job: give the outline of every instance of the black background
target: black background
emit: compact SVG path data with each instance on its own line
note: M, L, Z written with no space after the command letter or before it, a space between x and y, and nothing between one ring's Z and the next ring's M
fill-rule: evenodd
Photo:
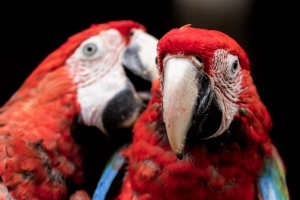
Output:
M286 165L287 173L287 181L292 199L299 199L297 192L299 174L297 170L299 154L298 136L300 132L297 123L299 119L298 85L297 80L299 62L298 31L299 22L296 22L298 12L292 11L295 6L286 1L273 1L269 4L265 1L252 0L244 12L240 12L236 4L232 4L229 14L221 15L222 9L210 10L205 10L205 6L201 7L201 2L204 6L206 1L195 1L198 6L186 8L182 6L176 6L176 1L167 0L137 1L80 1L61 4L53 1L37 1L33 4L14 2L2 2L0 10L0 99L1 105L16 91L25 79L40 62L50 53L66 41L68 37L87 28L94 23L101 23L112 20L131 19L146 25L149 33L159 38L170 29L179 27L190 22L195 27L217 29L226 33L236 39L247 52L251 63L253 79L261 98L269 110L273 119L274 127L270 134ZM240 13L245 14L239 18Z

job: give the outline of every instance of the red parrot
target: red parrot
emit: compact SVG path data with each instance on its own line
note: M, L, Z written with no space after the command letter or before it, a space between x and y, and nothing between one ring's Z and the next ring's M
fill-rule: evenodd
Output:
M87 29L70 37L67 41L42 61L13 95L0 109L0 199L32 200L36 199L45 200L56 200L67 199L70 195L66 183L80 184L84 177L82 166L84 159L80 154L80 146L74 140L72 133L74 124L78 123L99 128L103 133L108 134L116 130L131 127L145 106L142 99L138 94L133 84L126 75L124 67L129 69L133 73L148 81L158 76L155 62L157 39L146 32L146 28L142 24L129 20L122 20L93 25ZM82 192L78 192L79 196L86 196ZM89 137L87 132L85 137Z
M234 39L219 31L196 28L187 25L180 28L170 30L159 40L157 48L157 61L160 78L152 82L152 97L145 110L136 122L133 128L133 140L131 144L115 154L110 165L122 159L126 172L123 178L121 189L116 198L122 200L136 199L143 200L160 200L164 199L181 200L185 199L230 200L242 199L247 200L285 200L290 198L285 177L286 169L277 149L272 143L269 133L272 127L272 122L269 112L260 98L252 79L250 72L250 63L246 53ZM98 185L94 196L102 193L106 195L111 194L110 190ZM109 170L123 168L117 165ZM106 170L102 177L110 175Z

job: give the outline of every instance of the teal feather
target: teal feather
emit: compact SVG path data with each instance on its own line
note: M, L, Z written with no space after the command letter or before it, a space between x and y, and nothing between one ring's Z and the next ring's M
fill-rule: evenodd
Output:
M289 194L286 183L285 171L285 167L280 156L279 155L276 148L273 146L272 152L271 156L264 158L263 165L263 170L261 174L258 179L259 195L264 200L290 200ZM105 200L108 192L113 182L121 168L125 163L125 158L120 154L120 150L117 150L113 155L109 161L99 181L93 196L92 200Z
M260 195L261 196L263 200L288 200L290 199L289 194L286 183L285 171L285 167L280 156L279 155L276 148L273 145L272 154L270 157L265 157L263 163L263 171L258 180Z

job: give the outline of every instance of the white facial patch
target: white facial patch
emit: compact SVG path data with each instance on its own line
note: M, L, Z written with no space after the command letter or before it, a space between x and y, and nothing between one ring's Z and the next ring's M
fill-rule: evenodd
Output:
M241 88L242 74L240 66L239 67L238 57L231 54L227 51L223 49L219 49L215 51L212 65L211 72L212 77L211 77L213 84L214 82L213 88L219 101L218 101L222 110L223 116L221 125L219 129L216 133L209 138L218 136L222 134L229 126L232 121L234 116L238 110L238 106L236 103L242 90Z
M98 35L93 36L86 40L78 47L73 55L66 61L67 67L69 67L70 73L73 78L74 82L77 86L77 99L81 107L81 119L85 125L91 126L95 126L105 133L106 131L103 126L102 119L102 113L109 100L125 87L127 78L121 63L121 58L125 48L125 43L122 38L122 37L118 31L114 29L110 29L105 31L101 31Z

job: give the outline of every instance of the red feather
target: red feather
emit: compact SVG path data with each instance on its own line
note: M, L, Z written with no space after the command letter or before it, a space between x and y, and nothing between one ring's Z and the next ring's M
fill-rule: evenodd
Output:
M219 200L240 199L251 200L255 199L257 194L256 181L262 169L264 156L269 155L272 144L268 134L272 126L271 118L265 106L260 100L250 74L250 63L244 50L231 38L220 32L192 28L188 25L178 29L172 30L163 36L158 43L158 58L159 70L162 75L163 58L168 54L175 55L179 54L190 55L200 55L204 63L204 71L209 74L215 50L222 48L239 57L239 61L243 72L242 89L247 85L247 90L243 90L239 97L239 110L233 119L240 124L231 129L230 138L226 138L226 134L213 139L198 141L196 145L190 144L185 145L185 156L179 161L170 148L162 118L162 97L160 80L154 80L152 87L152 98L147 107L134 126L132 144L123 153L128 160L128 170L120 193L117 199L131 198L136 199L158 199L170 199L174 200L185 199L210 199Z
M77 100L77 91L69 72L65 65L66 60L85 39L97 34L102 30L106 30L110 28L114 28L120 31L123 35L125 41L128 42L127 36L131 28L137 28L146 29L141 25L133 21L126 20L122 21L114 21L104 24L95 25L69 38L65 43L43 60L37 68L33 71L20 88L0 109L0 188L6 187L11 196L15 199L32 199L55 200L64 199L69 195L66 186L66 180L73 180L76 184L83 180L82 163L82 159L79 152L80 148L74 141L71 134L71 127L75 116L79 114L80 110L80 106ZM5 194L1 194L0 198L4 198Z

